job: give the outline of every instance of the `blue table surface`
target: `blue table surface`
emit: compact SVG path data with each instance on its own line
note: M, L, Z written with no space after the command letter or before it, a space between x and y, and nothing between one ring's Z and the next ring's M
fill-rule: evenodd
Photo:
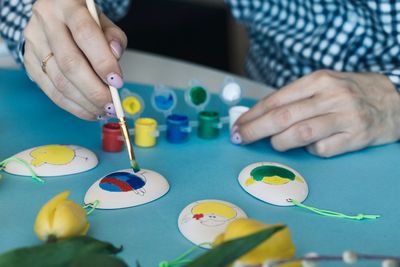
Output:
M158 171L168 179L171 189L166 195L156 201L137 207L115 210L97 210L89 216L91 227L89 235L125 247L120 256L133 267L136 259L145 267L156 266L163 260L173 260L193 245L180 234L177 225L178 215L185 206L192 202L203 199L219 199L231 202L241 207L249 216L267 223L283 223L289 225L299 256L311 251L321 254L341 254L343 250L350 249L360 252L393 255L399 254L400 224L399 194L400 182L400 143L371 148L329 159L314 157L301 148L283 153L274 151L266 140L247 146L236 146L229 143L229 130L225 127L216 140L201 140L193 132L188 142L179 145L168 143L162 134L154 148L134 148L142 167ZM40 244L33 231L34 218L41 206L53 196L64 190L71 190L71 199L82 204L85 193L92 183L104 175L113 171L126 168L128 164L126 152L114 153L103 152L101 148L101 131L99 123L80 120L54 105L26 76L23 71L0 70L0 158L4 159L28 148L53 143L81 145L94 151L99 158L99 165L94 169L80 174L49 178L45 184L34 182L29 178L2 173L3 177L0 181L0 252L23 246ZM367 221L354 221L320 216L296 207L280 207L267 204L252 197L242 190L237 181L237 175L246 165L261 161L271 161L288 165L300 172L308 183L310 192L305 204L349 214L381 214L381 219ZM138 84L126 84L126 88L141 94L147 105L143 115L154 117L162 124L163 116L152 109L149 101L153 86ZM215 110L226 116L227 107L214 95L206 110ZM184 103L182 92L178 92L179 103L175 111L188 114L195 119L195 112ZM251 105L254 101L244 100L242 104ZM376 266L376 263L363 263L362 266Z

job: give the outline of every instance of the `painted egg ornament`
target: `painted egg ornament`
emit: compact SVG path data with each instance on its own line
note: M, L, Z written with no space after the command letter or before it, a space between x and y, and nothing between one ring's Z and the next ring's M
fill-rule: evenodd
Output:
M201 200L190 204L183 209L178 218L178 227L183 236L196 245L199 245L204 248L210 248L210 245L205 243L212 243L216 237L224 232L229 223L239 218L247 218L247 216L243 210L231 203L219 200Z
M243 189L251 195L265 202L280 206L293 206L294 204L287 200L293 199L301 203L307 198L308 192L308 186L305 180L299 173L287 166L278 163L266 162L260 162L258 163L250 164L241 171L238 178L239 182Z
M69 145L51 144L28 149L13 156L15 158L21 159L28 163L37 176L60 176L80 173L91 169L97 166L98 160L95 154L91 151L82 147L74 145ZM31 176L31 173L27 167L14 161L10 161L5 167L4 170L8 173L25 176Z
M95 202L97 200L100 202L96 208L103 209L116 209L136 206L153 201L161 197L167 193L169 189L169 185L166 179L158 173L150 170L143 169L136 173L131 169L125 169L108 174L95 182L88 190L85 196L84 201L86 204Z

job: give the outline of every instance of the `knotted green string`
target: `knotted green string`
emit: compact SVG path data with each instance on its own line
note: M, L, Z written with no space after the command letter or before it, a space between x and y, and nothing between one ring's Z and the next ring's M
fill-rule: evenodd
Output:
M286 201L293 203L295 206L309 210L313 212L324 216L341 218L346 219L358 220L369 219L376 219L382 216L378 215L370 215L360 214L352 216L332 211L324 210L308 206L301 203L293 199L289 199Z
M198 245L194 246L188 250L180 256L174 260L169 262L167 261L163 261L159 263L159 267L172 267L177 266L191 262L193 260L188 259L184 259L187 257L196 250L200 248L201 246L205 245L209 245L211 246L212 244L208 242L206 242Z
M88 209L87 214L88 215L89 215L96 209L100 202L99 200L95 200L94 202L86 204L83 206L81 206L85 209Z
M0 162L0 171L4 170L7 164L11 162L14 162L21 165L29 170L30 173L33 180L42 183L46 182L45 181L36 175L32 168L28 162L22 159L14 157L10 157Z

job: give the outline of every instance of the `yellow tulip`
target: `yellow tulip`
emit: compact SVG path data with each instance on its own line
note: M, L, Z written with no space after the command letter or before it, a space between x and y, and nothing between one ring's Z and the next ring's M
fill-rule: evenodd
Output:
M278 260L291 258L295 256L295 247L291 239L290 229L286 228L276 233L268 239L238 259L238 261L246 265L258 265L262 264L267 260ZM214 246L224 242L241 237L243 237L274 226L274 225L265 224L252 219L241 218L230 223L223 234L219 235L214 242ZM297 267L301 266L300 263L289 263L279 266L286 267Z
M52 241L66 238L74 236L85 235L87 232L90 226L87 220L86 211L77 203L67 199L70 193L71 192L66 191L59 194L49 201L42 207L37 216L35 221L34 230L39 239L45 241Z

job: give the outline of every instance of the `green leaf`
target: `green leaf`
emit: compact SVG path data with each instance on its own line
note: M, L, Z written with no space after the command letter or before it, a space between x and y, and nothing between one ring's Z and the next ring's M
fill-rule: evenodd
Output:
M38 266L44 267L89 266L90 261L108 260L115 263L115 265L106 265L109 266L114 266L118 267L123 266L127 266L124 262L113 255L123 250L114 246L110 243L101 241L87 236L81 236L79 237L75 237L53 243L49 243L41 245L17 249L5 253L0 255L0 267L6 267L11 266L15 267ZM107 266L105 265L95 265L98 266ZM98 256L100 260L96 260Z
M128 267L128 265L118 257L112 255L100 254L86 254L73 260L72 264L68 267Z
M277 232L283 230L286 226L282 225L278 225L270 228L265 229L250 235L225 242L203 254L190 263L184 266L187 267L221 267L226 266L232 263L237 259L244 255L251 250L256 247L264 241L268 239Z

